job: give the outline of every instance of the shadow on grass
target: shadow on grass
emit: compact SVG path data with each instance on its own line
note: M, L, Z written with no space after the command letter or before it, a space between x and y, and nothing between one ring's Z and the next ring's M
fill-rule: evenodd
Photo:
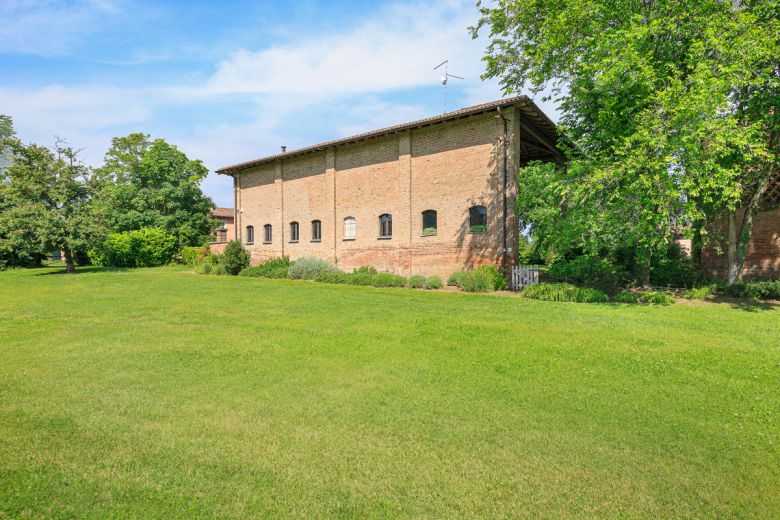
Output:
M68 273L64 267L64 266L55 271L50 271L38 273L35 276L62 275L73 275L108 272L123 272L128 270L127 268L96 266L85 266L77 267L75 273ZM35 269L51 269L56 266L45 266Z
M717 296L710 300L714 303L723 304L727 304L733 308L749 312L769 311L780 308L780 302L772 301L767 301L747 299L742 299L730 298L722 296Z

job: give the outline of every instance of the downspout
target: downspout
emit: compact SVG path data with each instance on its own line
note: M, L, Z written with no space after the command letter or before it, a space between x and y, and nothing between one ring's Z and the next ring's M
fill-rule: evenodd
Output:
M508 159L507 155L508 129L508 120L503 116L500 105L497 109L498 115L503 121L503 140L502 144L503 148L503 203L503 213L502 217L503 233L503 240L502 267L503 267L505 276L507 276L508 261L507 254L507 198L508 176L507 167Z

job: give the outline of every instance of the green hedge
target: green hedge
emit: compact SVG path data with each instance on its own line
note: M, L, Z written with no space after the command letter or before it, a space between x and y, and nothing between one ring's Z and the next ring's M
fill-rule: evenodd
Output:
M164 265L171 262L176 242L176 238L159 228L142 228L137 230L120 233L113 233L108 236L100 247L90 252L90 258L94 264L116 267L151 267Z
M441 289L443 285L440 277L436 276L430 276L425 281L424 288L430 290Z
M489 272L477 270L467 271L460 281L460 286L463 291L470 292L489 292L495 290L494 279Z
M421 275L414 275L409 278L409 286L412 288L422 288L425 287L426 277Z
M288 270L288 278L292 279L309 280L314 280L318 274L329 272L337 272L338 270L332 263L326 260L315 257L304 257L299 259L293 264L291 264Z

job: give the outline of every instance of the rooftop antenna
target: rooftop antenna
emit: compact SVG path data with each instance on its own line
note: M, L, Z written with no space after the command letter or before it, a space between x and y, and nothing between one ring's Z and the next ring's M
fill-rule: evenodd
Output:
M449 78L454 78L463 80L464 78L456 75L448 74L448 59L443 61L432 70L436 70L443 66L444 66L444 74L440 78L440 82L444 87L444 111L446 114L447 100L447 86Z

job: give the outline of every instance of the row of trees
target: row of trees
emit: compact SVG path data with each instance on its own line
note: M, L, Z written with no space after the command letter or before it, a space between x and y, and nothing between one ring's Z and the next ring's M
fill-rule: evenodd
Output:
M739 281L756 217L769 184L780 175L780 4L775 0L560 0L501 0L481 9L481 20L472 30L475 37L485 29L489 34L486 77L499 78L506 91L550 92L561 108L562 149L569 158L565 165L533 164L520 170L521 191L518 206L523 223L530 226L536 253L549 258L585 253L609 258L629 248L647 284L652 260L681 230L693 239L694 251L714 241L715 222L727 220L728 283Z
M11 117L0 116L0 266L36 266L52 251L62 251L68 272L73 272L77 263L87 263L90 251L99 248L109 234L148 228L159 228L175 238L177 248L205 244L218 223L208 215L214 203L199 188L209 171L200 161L188 159L184 153L161 139L152 140L149 135L138 133L113 139L102 166L93 169L79 160L78 152L59 139L52 148L33 144L25 144L15 135Z

